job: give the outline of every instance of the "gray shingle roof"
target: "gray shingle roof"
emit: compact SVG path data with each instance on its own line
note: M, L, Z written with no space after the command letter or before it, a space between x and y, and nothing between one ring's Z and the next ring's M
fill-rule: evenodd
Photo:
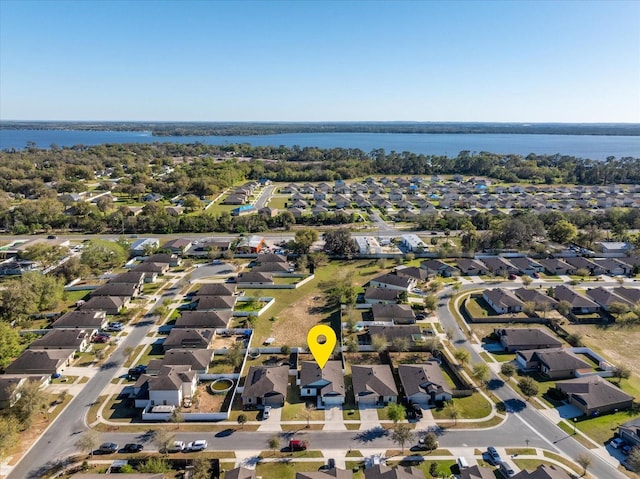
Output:
M385 364L383 365L356 365L352 366L352 380L355 395L374 393L380 396L397 396L398 393L390 366Z

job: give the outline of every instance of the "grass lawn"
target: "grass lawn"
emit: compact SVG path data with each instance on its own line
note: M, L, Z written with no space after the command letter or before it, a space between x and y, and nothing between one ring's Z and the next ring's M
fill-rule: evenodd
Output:
M316 421L324 420L324 410L308 409L305 401L299 396L299 387L294 384L295 379L291 379L287 394L287 400L283 408L281 419L283 421L307 421L307 414L310 421Z
M159 343L155 343L148 346L144 352L144 353L140 358L138 362L140 364L148 365L150 360L155 359L162 359L164 356L164 352L162 346L163 345Z
M488 416L491 412L492 408L488 400L478 393L475 393L468 397L458 398L454 398L453 401L458 407L461 413L459 419L479 419ZM434 419L438 420L449 419L445 413L445 408L437 409L431 409Z
M503 352L493 352L489 353L494 357L496 361L501 362L507 362L515 360L516 356L516 354L515 353Z
M390 466L398 465L407 466L413 466L422 471L425 475L425 477L431 477L429 471L432 463L437 464L437 477L450 477L452 474L459 473L459 470L455 460L435 460L431 461L427 460L416 463L411 461L403 461L397 462L391 461L387 463Z
M285 197L275 196L271 196L268 203L268 207L273 208L280 210L286 209L285 208L285 203L286 203L292 198L288 195Z
M274 280L274 284L279 285L277 284L285 285L292 284L296 284L300 282L300 281L305 278L293 277L275 277Z
M79 291L67 291L64 293L64 297L63 301L66 307L75 307L75 303L80 300L81 300L91 292L87 290L81 290Z
M577 428L599 444L603 444L607 441L612 438L619 425L623 423L634 419L640 417L640 411L633 413L630 411L621 411L617 413L608 414L576 422Z
M324 462L283 462L281 463L268 463L258 464L256 467L256 474L264 479L295 479L296 472L303 472L318 471L319 468L324 465Z

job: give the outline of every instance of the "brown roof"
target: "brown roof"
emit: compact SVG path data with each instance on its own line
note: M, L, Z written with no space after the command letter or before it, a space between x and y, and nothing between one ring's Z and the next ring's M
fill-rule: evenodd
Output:
M327 479L331 478L340 479L352 479L353 475L352 471L335 468L327 470L320 471L302 472L296 472L295 479Z
M398 301L401 291L397 290L383 288L369 287L365 291L365 299L377 300L384 301Z
M322 370L315 361L303 361L301 366L300 375L300 387L307 387L315 383L327 383L320 390L322 396L329 395L345 395L345 387L344 378L341 361L332 361L327 362Z
M382 396L397 396L398 393L390 366L383 363L383 365L356 365L352 366L352 379L354 394L357 396L373 393Z
M5 368L6 374L53 374L57 372L58 368L64 364L76 351L71 349L37 350L27 349L18 358Z
M200 311L205 310L218 310L233 309L237 301L237 296L197 296L197 303L196 310Z
M180 316L176 321L174 328L227 328L232 319L233 313L232 311L183 311Z
M91 292L91 297L102 296L111 296L132 297L138 293L138 285L133 283L108 283L104 285Z
M537 467L537 469L532 472L526 471L528 470L523 470L514 476L514 479L569 479L572 477L563 469L558 466L554 465L542 464Z
M443 374L439 364L435 362L428 362L424 364L401 364L398 368L398 373L406 396L411 396L417 393L423 392L430 393L432 392L439 393L445 392L451 394L452 392Z
M127 300L126 297L120 296L97 296L91 298L80 307L81 310L103 310L107 311L115 309L119 309L123 307Z
M589 376L556 383L556 387L567 394L572 396L580 402L590 409L616 404L628 401L633 401L634 397L626 393L616 386L599 376Z
M397 466L393 468L385 465L376 465L371 468L364 470L365 475L365 479L425 479L425 475L421 470L414 467L405 467Z
M174 348L194 348L205 349L209 347L214 337L215 333L215 329L189 329L173 328L163 344L163 349L167 350Z
M570 303L572 308L595 308L599 307L597 303L579 294L570 288L564 285L560 285L555 287L555 299L559 301L566 301Z
M235 294L237 289L237 285L232 283L207 283L202 285L195 295L200 296L231 296Z
M106 313L103 311L99 311L87 309L88 310L77 310L66 313L57 319L51 326L53 328L67 328L74 329L78 328L99 329L103 325L106 320Z
M119 274L110 280L109 279L109 283L140 283L144 280L145 274L144 272L136 271L129 271L124 273Z
M224 473L224 479L256 479L256 470L249 469L242 467L238 467L233 469L229 470Z
M287 392L289 367L285 366L271 367L251 366L247 374L242 395L244 397L264 397L266 394L275 392L281 394L286 398Z
M180 389L184 383L191 383L196 375L196 372L191 370L190 366L186 365L173 365L169 366L162 366L157 376L149 376L147 379L149 390L158 391L174 391Z
M83 329L52 329L40 338L35 340L29 345L29 349L79 349L83 342L88 342L90 338L89 339L90 332Z
M372 313L375 321L381 318L404 319L407 320L415 320L415 315L410 305L398 304L372 304Z
M561 341L555 338L541 329L537 328L503 328L495 330L501 337L501 339L507 347L518 346L525 346L529 345L536 346L544 344L550 347L561 347L562 345Z
M492 468L483 467L476 465L460 470L460 479L496 479Z
M166 352L161 364L163 366L171 366L184 365L188 366L193 370L207 370L213 357L213 350L209 349L185 349L175 348Z

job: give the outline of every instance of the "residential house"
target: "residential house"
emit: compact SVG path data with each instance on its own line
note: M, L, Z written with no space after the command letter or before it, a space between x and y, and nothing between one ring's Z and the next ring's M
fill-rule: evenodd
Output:
M245 236L241 237L236 247L236 252L246 254L256 254L260 252L264 246L265 242L264 238L260 236L253 235L251 236Z
M377 464L370 468L364 468L364 475L365 479L425 479L425 475L421 470L416 467L407 467L399 466L391 467L381 464Z
M617 242L601 241L596 243L596 248L604 254L612 255L617 254L623 256L627 254L631 249L630 243L626 242Z
M166 264L171 267L175 267L180 265L182 260L179 256L175 254L165 253L156 253L147 257L142 261L145 263L161 263Z
M314 397L321 402L322 406L339 406L345 403L345 388L343 367L341 361L332 360L327 362L323 368L319 367L316 361L303 361L301 365L300 376L298 382L301 397Z
M554 288L554 298L558 301L567 301L571 306L571 312L575 314L585 314L597 312L599 308L599 305L593 301L578 293L568 287L563 285L560 285Z
M86 310L74 310L64 314L52 323L51 328L54 329L84 329L91 331L102 329L107 325L106 311Z
M511 264L517 268L521 274L528 275L532 275L535 273L539 273L544 272L544 266L540 263L534 260L527 257L517 257L515 258L510 258L509 260Z
M590 275L596 276L607 273L605 269L596 263L586 258L578 256L579 257L571 257L565 258L565 262L566 262L575 268L576 272L581 269L588 271Z
M513 477L513 479L570 479L575 476L569 474L562 468L556 465L542 464L537 467L534 471L530 472L526 470L522 470Z
M523 303L529 302L534 304L537 311L547 311L553 309L557 303L554 299L546 295L535 289L519 288L512 291Z
M497 276L503 276L509 274L516 274L520 271L507 260L501 257L484 257L480 259L487 267L489 271L493 274Z
M495 479L494 469L477 465L473 465L473 466L460 470L459 479Z
M274 406L283 406L287 393L289 366L266 367L260 366L251 366L245 379L243 390L241 396L243 407Z
M562 342L539 328L502 328L493 330L498 337L500 342L508 352L513 352L523 350L539 349L554 348L558 348L562 347Z
M233 283L204 283L196 293L196 296L231 296L236 295L237 289L237 285Z
M401 243L408 251L413 252L421 252L427 250L427 246L417 235L413 234L406 234L401 236Z
M369 286L374 287L390 289L409 292L416 284L416 280L404 277L400 277L396 275L387 273L374 278L369 282Z
M514 313L522 311L524 304L515 294L509 290L502 288L494 288L496 289L484 290L483 293L483 298L492 308L497 314Z
M182 254L190 248L193 244L191 240L184 238L180 238L171 240L163 244L161 250L168 251L173 254Z
M236 468L229 470L224 473L224 479L255 479L257 478L255 469L249 469L242 467L236 467Z
M145 407L148 402L151 406L166 405L181 407L185 399L192 399L197 389L199 379L199 375L187 365L176 365L172 366L162 366L156 377L146 374L141 376L134 386L134 391L137 395L136 402L136 407Z
M248 286L263 286L270 285L274 284L273 275L272 273L252 272L248 272L239 274L236 280L236 283L241 286L247 287Z
M429 274L427 270L422 268L414 267L406 267L402 268L397 268L394 273L398 276L416 280L418 284L422 283L428 280Z
M81 329L52 329L40 338L35 340L29 345L29 349L40 350L65 349L71 349L78 352L84 352L91 341L92 331Z
M486 265L480 262L473 259L462 258L457 260L457 267L460 271L462 275L467 276L471 276L488 275L489 270Z
M640 288L632 288L624 287L620 286L613 289L613 292L617 295L626 299L632 303L632 304L636 304L640 303Z
M401 292L397 290L380 288L369 287L365 289L364 298L364 302L368 304L397 304L400 300L400 296Z
M633 404L634 397L626 393L619 388L608 381L597 375L589 376L556 383L556 388L566 394L568 402L581 410L584 415L589 416L598 415L631 408Z
M236 304L238 297L236 296L197 296L195 309L198 311L210 311L214 310L221 311L232 311Z
M150 192L142 197L142 201L147 202L155 202L160 201L164 198L162 194Z
M553 258L548 259L544 259L540 260L540 263L544 268L547 273L551 275L570 275L575 273L576 268L562 260Z
M633 303L624 297L618 295L612 290L606 289L602 287L598 287L596 288L588 289L585 294L600 306L604 311L610 311L612 305L617 304L629 308L633 307Z
M119 283L125 284L128 283L132 284L136 284L141 291L145 282L154 282L158 275L148 274L143 272L135 271L127 271L129 272L122 273L109 280L108 283L118 284Z
M202 329L228 328L233 318L233 312L229 310L225 311L182 311L181 315L176 320L173 328Z
M293 272L293 267L288 263L265 262L255 266L251 270L252 273L288 273Z
M605 270L606 274L614 276L620 276L630 274L632 270L632 267L616 259L612 258L605 258L601 259L594 259L593 262Z
M166 352L174 348L183 348L206 349L210 347L215 336L215 329L204 329L172 328L168 336L163 343L163 351Z
M29 375L42 374L51 375L60 374L66 367L70 365L75 353L75 349L59 349L41 350L27 349L16 359L4 369L6 374L25 374Z
M592 371L591 365L579 358L570 351L562 348L549 348L551 349L529 350L516 351L516 360L521 367L525 370L534 370L538 371L543 375L551 379L563 379L576 377L580 370L587 371Z
M279 212L278 208L264 207L258 210L258 213L269 218L273 218L277 216Z
M17 377L8 377L4 375L0 375L0 410L8 409L14 406L16 402L20 399L21 395L20 391L27 381L27 376Z
M633 446L640 447L640 418L637 418L622 424L618 427L618 436L626 442Z
M204 374L206 373L213 358L214 354L213 350L209 349L184 349L176 348L167 351L162 359L154 359L150 360L147 368L146 373L150 375L155 375L159 374L163 366L189 366L191 371L195 371L199 374Z
M433 360L423 364L402 364L398 366L398 372L405 396L411 403L426 404L434 404L437 402L452 400L452 391L444 376L440 365Z
M134 283L107 283L104 285L99 287L91 292L91 297L107 296L116 297L121 297L126 298L127 301L138 296L142 290L140 284Z
M355 399L357 404L362 405L383 405L392 402L397 402L398 397L398 393L397 389L390 366L385 364L379 365L352 365L352 382Z
M145 254L149 251L153 250L159 247L160 242L158 238L141 238L135 240L130 247L130 251L133 256L141 256Z
M296 472L295 479L353 479L353 472L350 470L345 470L337 468L333 468L331 469L326 469L317 471L303 472Z
M116 315L120 313L122 309L126 307L129 303L128 299L126 297L116 296L94 296L80 306L79 309L83 311L87 310L94 311L101 310L110 315Z
M392 322L395 324L415 324L415 315L410 305L404 304L372 304L372 310L373 320L383 322Z
M166 263L150 262L145 261L145 262L138 264L132 271L138 272L142 272L146 274L152 274L156 276L161 276L165 274L169 269L170 265Z
M460 275L460 270L457 268L447 264L442 261L438 260L428 260L420 262L420 268L425 269L430 275L434 276L451 277Z

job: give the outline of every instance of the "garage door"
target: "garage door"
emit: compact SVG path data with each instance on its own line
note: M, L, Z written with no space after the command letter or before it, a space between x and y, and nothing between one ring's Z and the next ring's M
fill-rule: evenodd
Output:
M357 400L359 404L364 405L376 405L378 400L378 396L374 395L366 395L368 396L363 396L357 397Z

